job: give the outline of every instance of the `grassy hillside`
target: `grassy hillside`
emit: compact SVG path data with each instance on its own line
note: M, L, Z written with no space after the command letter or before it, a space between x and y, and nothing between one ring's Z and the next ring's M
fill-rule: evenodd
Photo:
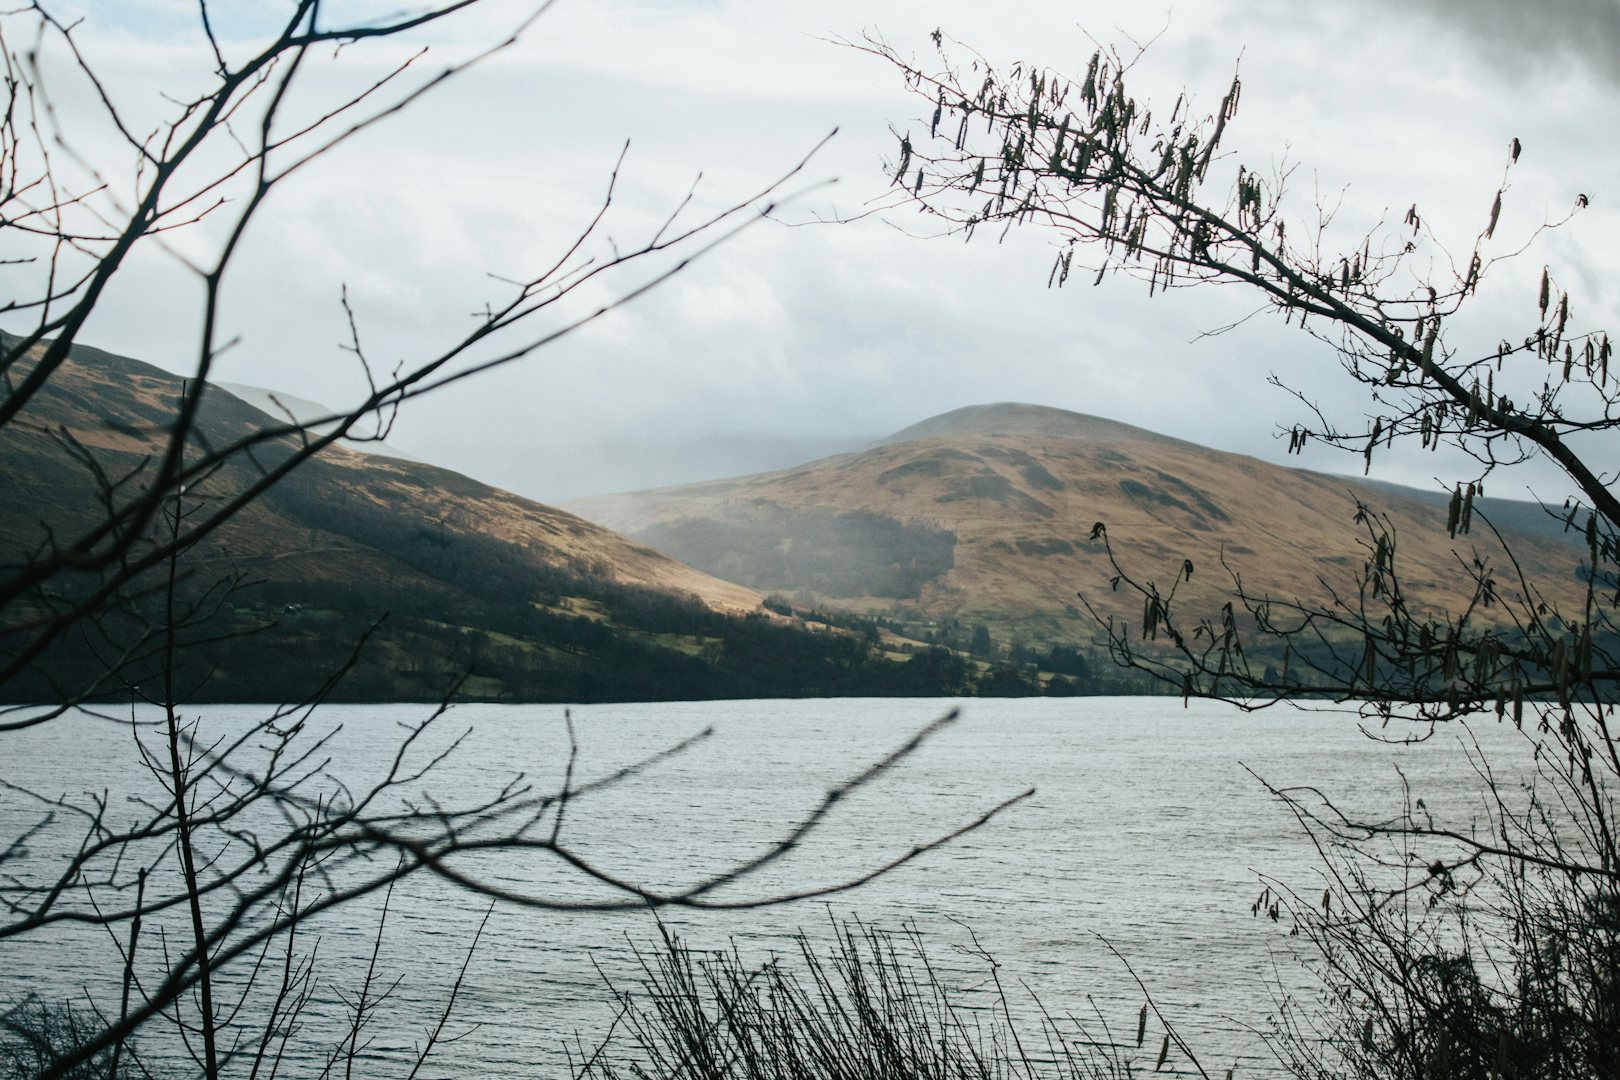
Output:
M1453 540L1445 529L1445 507L1398 489L1264 463L1099 418L1031 405L996 405L957 410L906 429L868 449L760 476L580 501L571 508L708 572L809 603L888 617L905 630L964 640L973 626L984 625L1002 656L1014 645L1040 650L1057 643L1088 644L1097 632L1076 593L1105 615L1135 623L1141 601L1113 591L1101 544L1089 539L1094 523L1104 522L1119 557L1134 577L1169 582L1187 558L1198 570L1182 591L1190 610L1213 616L1232 595L1234 574L1272 596L1324 600L1330 588L1350 597L1366 557L1353 522L1358 500L1389 516L1397 534L1405 588L1417 609L1456 611L1466 600L1469 585L1460 560L1505 561L1500 547L1484 528ZM1574 596L1579 554L1556 535L1509 532L1510 544L1530 578L1560 600Z

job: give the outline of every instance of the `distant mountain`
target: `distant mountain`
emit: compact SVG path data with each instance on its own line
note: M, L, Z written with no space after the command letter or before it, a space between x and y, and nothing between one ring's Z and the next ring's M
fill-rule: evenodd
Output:
M1532 537L1538 542L1580 548L1585 547L1582 529L1566 525L1566 518L1558 504L1549 506L1527 500L1491 498L1477 502L1475 511L1487 517L1492 525L1516 535ZM1359 486L1413 500L1431 506L1443 519L1450 501L1450 495L1442 491L1421 489L1373 479L1359 479L1354 482Z
M1268 464L1113 421L1041 406L1004 403L955 410L905 429L867 449L759 476L572 502L569 508L722 578L809 602L889 617L908 627L986 625L1000 642L1089 643L1098 631L1075 594L1082 593L1104 615L1137 622L1141 602L1113 591L1101 544L1089 539L1094 523L1103 522L1123 565L1136 577L1168 583L1186 558L1196 565L1193 581L1182 587L1183 612L1214 615L1233 590L1222 560L1252 589L1278 597L1323 598L1329 587L1354 595L1354 576L1365 558L1353 520L1358 500L1389 516L1397 532L1405 588L1414 604L1434 610L1458 610L1467 584L1459 559L1496 550L1484 529L1452 541L1445 528L1445 505L1393 487ZM1532 578L1562 601L1575 596L1577 556L1558 535L1509 532L1514 551ZM1487 512L1502 503L1480 500Z
M246 384L230 382L215 382L214 386L228 392L233 396L276 419L308 425L312 431L323 434L333 425L314 423L319 419L335 415L335 410L323 404L282 392ZM423 461L420 456L406 452L389 441L345 438L339 441L345 448L365 453L411 461Z
M870 653L866 636L851 630L810 633L803 623L763 610L758 593L703 573L581 518L422 463L365 455L334 447L303 465L183 558L181 590L212 613L205 624L186 628L182 682L198 700L295 700L311 692L359 649L335 696L363 700L435 700L456 676L470 672L465 695L489 699L567 701L952 691L957 688ZM0 431L0 581L49 542L68 542L98 519L98 476L112 481L115 502L136 491L182 396L182 380L138 361L82 347L13 424ZM2 700L46 700L95 680L104 694L129 699L130 687L156 677L153 650L123 653L158 616L155 574L131 589L113 612L59 642L33 671L0 687ZM214 388L206 394L195 443L218 448L279 421L231 394ZM290 437L239 456L185 494L188 508L220 503L293 448ZM30 623L94 585L92 577L33 591L0 613L0 658L16 653Z
M602 494L667 486L780 469L809 460L866 446L868 439L830 436L793 436L751 431L718 431L696 436L667 432L654 426L632 433L606 433L594 440L580 440L533 481L554 494L542 497L564 500Z

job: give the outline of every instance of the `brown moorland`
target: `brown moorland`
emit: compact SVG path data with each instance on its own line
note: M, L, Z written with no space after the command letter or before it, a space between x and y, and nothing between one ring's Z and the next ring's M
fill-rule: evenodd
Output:
M1477 515L1472 532L1452 538L1446 527L1446 499L1345 477L1282 467L1104 419L1041 406L1000 404L965 408L919 423L867 449L756 476L576 501L569 508L718 576L830 607L988 625L1000 640L1090 642L1098 633L1077 593L1106 617L1139 622L1141 598L1109 588L1112 575L1101 544L1090 539L1094 523L1103 522L1123 567L1134 577L1168 586L1188 559L1195 573L1181 588L1183 616L1215 617L1234 592L1234 574L1256 593L1321 602L1331 589L1352 599L1368 553L1354 520L1359 502L1388 517L1398 539L1398 567L1410 602L1419 610L1457 615L1474 588L1467 568L1476 557L1490 564L1504 593L1516 590L1515 575L1502 546ZM1526 577L1551 599L1578 608L1580 551L1535 507L1480 498L1476 512L1532 526L1502 532Z

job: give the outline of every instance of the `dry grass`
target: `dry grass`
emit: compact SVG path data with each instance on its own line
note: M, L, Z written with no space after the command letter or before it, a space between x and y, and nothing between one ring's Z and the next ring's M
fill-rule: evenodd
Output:
M795 953L752 967L736 952L697 952L666 929L657 952L638 954L643 969L639 987L614 987L622 1011L613 1032L575 1065L576 1080L659 1077L663 1080L1014 1080L1117 1080L1163 1068L1168 1076L1180 1071L1165 1060L1177 1035L1148 1028L1146 1007L1132 1040L1114 1041L1102 1025L1049 1014L1032 1001L1034 1022L1016 1020L993 959L977 946L962 951L972 968L973 990L960 987L960 963L948 976L935 966L914 927L892 932L857 922L834 923L834 941L820 949L800 934Z

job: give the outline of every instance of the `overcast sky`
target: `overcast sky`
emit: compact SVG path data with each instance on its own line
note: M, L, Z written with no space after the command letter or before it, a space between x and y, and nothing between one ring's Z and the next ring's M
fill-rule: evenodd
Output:
M1587 193L1592 208L1508 268L1477 332L1486 340L1522 335L1534 323L1534 284L1546 262L1570 289L1579 324L1620 330L1620 2L1608 0L1529 5L1509 0L1350 0L1332 5L1262 0L1154 3L849 0L559 0L519 42L278 190L227 284L225 319L242 340L221 363L220 377L342 406L365 386L345 342L340 290L345 284L374 359L407 362L464 330L470 313L504 295L497 277L522 278L556 255L592 212L624 140L631 143L610 233L627 245L678 202L701 171L698 208L745 196L791 166L835 126L840 132L809 164L785 219L855 215L885 191L889 128L927 128L893 69L827 39L874 33L926 59L935 26L998 61L1024 60L1082 72L1092 38L1117 44L1157 36L1142 67L1141 92L1172 96L1185 84L1213 105L1241 57L1243 108L1223 145L1251 163L1297 162L1291 206L1303 216L1317 197L1342 203L1340 225L1355 234L1412 204L1462 253L1483 224L1512 136L1525 146L1497 236L1519 238ZM1047 291L1052 239L1030 230L1003 243L917 240L905 213L848 225L756 225L629 307L524 362L416 403L400 418L395 441L414 454L544 501L783 465L887 433L944 410L991 401L1029 401L1115 418L1234 451L1285 461L1276 430L1302 417L1290 397L1265 385L1274 372L1315 400L1357 402L1329 350L1267 314L1215 338L1200 335L1248 315L1257 301L1238 289L1197 290L1151 300L1128 279ZM192 0L81 0L81 40L132 112L157 117L165 88L199 86L208 69ZM153 250L111 294L82 340L182 371L196 344L198 287L177 263ZM522 18L526 5L497 1L434 33L430 66L496 38ZM211 4L224 35L252 39L268 3ZM1413 454L1388 460L1386 478L1430 485L1445 461ZM335 93L374 61L356 49L310 84ZM1348 472L1358 463L1321 450L1287 462ZM1528 478L1496 483L1494 495L1523 494Z

